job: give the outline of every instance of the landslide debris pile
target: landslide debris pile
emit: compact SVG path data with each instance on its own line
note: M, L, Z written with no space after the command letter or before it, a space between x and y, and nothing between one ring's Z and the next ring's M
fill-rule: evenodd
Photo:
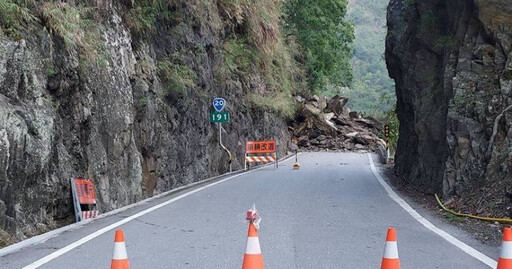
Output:
M346 106L348 98L336 95L330 99L314 95L306 98L299 96L295 97L300 106L294 123L289 127L299 148L307 150L340 150L344 151L361 150L372 150L376 149L379 138L378 136L382 128L382 124L373 118L364 118L356 112L351 110Z

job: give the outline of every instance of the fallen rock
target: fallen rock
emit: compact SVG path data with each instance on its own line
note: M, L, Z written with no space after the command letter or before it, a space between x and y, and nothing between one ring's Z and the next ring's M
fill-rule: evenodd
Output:
M352 138L356 137L359 133L357 132L352 132L344 135L347 137Z
M356 144L369 145L373 143L376 142L374 138L372 136L368 135L360 135L360 134L353 137L354 142L358 143Z
M349 114L350 118L355 119L359 119L360 117L360 116L356 111L353 111L349 112Z
M372 118L364 118L354 111L352 113L346 105L348 99L340 96L336 96L329 100L324 97L313 96L306 98L297 116L298 121L290 128L298 141L296 145L300 148L311 150L325 149L334 150L374 150L377 146L378 136L383 124Z
M310 104L306 104L304 107L303 111L310 115L316 116L320 115L321 111L321 110L316 107L315 106Z
M353 126L351 119L347 117L335 117L331 119L335 124L343 126Z
M345 114L348 114L348 112L345 108L345 106L347 103L349 99L344 97L339 97L341 96L336 95L328 101L327 108L338 116L341 116Z
M324 111L327 107L327 98L323 96L319 98L318 104L318 108L322 111Z
M331 121L335 115L334 113L325 113L324 115L324 119L327 121Z
M322 112L317 108L311 105L307 104L303 107L302 112L303 115L306 119L307 125L305 126L316 126L316 128L324 132L329 135L334 136L335 136L337 132L337 128L330 121L326 121Z

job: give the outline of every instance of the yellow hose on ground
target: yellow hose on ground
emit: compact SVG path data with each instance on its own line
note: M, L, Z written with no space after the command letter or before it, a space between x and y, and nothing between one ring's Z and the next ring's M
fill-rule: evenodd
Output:
M464 217L481 220L486 221L498 222L503 223L512 223L512 219L500 218L484 217L476 216L468 214L462 213L458 213L450 209L449 209L442 203L437 194L435 194L435 197L442 209L452 214L457 216Z

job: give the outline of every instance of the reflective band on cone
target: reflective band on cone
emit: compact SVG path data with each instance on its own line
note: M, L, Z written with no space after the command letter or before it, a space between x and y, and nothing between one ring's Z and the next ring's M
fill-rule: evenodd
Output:
M249 227L247 244L243 262L242 269L264 269L263 259L262 256L261 249L258 237L258 233L257 230L252 222L250 222Z
M505 228L504 231L502 246L498 263L497 269L512 269L512 229L510 228Z
M400 269L400 263L398 253L397 241L396 232L394 228L389 228L388 230L386 242L383 259L382 262L381 269Z
M116 230L115 237L114 251L110 269L129 269L129 263L127 255L124 237L124 234L122 230Z

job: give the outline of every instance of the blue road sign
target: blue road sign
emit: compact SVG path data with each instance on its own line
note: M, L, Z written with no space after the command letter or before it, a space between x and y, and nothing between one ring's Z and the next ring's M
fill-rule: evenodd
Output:
M214 109L218 112L220 112L225 108L226 102L224 98L215 98L213 101L213 105Z

